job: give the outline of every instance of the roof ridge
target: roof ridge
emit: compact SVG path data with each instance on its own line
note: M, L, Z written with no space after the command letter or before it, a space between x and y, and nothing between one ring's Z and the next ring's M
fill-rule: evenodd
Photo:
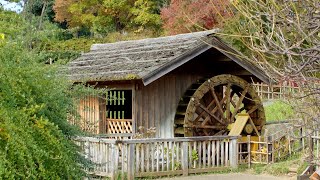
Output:
M144 43L150 41L156 41L172 39L174 40L176 38L181 38L185 37L186 38L190 38L190 36L198 37L205 36L212 34L213 34L219 31L219 29L213 29L211 30L201 31L197 32L193 32L181 34L173 35L169 36L165 36L153 38L149 38L134 40L127 40L110 43L97 44L93 44L90 49L90 51L96 51L100 50L116 45L120 45L128 43Z

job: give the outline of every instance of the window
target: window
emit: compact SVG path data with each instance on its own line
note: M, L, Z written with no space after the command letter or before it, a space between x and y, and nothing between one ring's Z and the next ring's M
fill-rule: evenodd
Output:
M111 90L107 92L107 103L106 101L107 117L109 119L132 119L132 90Z

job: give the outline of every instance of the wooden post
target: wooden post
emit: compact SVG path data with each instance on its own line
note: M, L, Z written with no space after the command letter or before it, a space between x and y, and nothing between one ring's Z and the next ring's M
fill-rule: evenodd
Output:
M318 161L319 157L319 131L315 131L317 132L316 135L317 139L316 140L316 158ZM317 162L316 168L318 169L319 167Z
M258 139L259 143L258 144L258 151L261 151L262 149L261 140L261 136L259 136ZM260 163L262 163L262 158L263 154L261 154L260 153L259 158Z
M230 166L233 168L237 168L238 162L238 152L237 143L237 139L232 139L230 143Z
M118 169L118 162L119 152L118 145L114 144L111 144L111 161L109 161L113 164L110 166L111 170L111 180L115 180L116 178L117 173Z
M301 132L300 130L301 134L301 143L303 151L305 150L304 147L305 149L304 135L303 131L304 133L303 128L302 126L301 128Z
M250 137L252 136L248 135L247 136L248 144L247 142L248 155L248 168L251 168L251 142Z
M311 136L311 135L308 136L309 146L309 163L311 164L312 163L314 158L313 155L313 147L314 143L313 145L313 140Z
M274 139L274 135L272 135L272 150L271 151L272 163L276 162L275 161L275 155L274 148L275 150L274 145L275 147Z
M183 176L188 176L189 172L188 171L188 158L189 160L188 156L189 152L188 154L188 142L183 142L182 145L182 155L181 160L182 164Z
M290 132L286 133L288 134L288 138L289 148L289 154L291 155L292 154L291 143L291 139Z
M135 158L135 154L134 150L135 148L135 144L129 144L129 149L127 157L128 155L128 163L127 161L128 167L127 166L128 171L128 180L134 180L135 174L134 176Z

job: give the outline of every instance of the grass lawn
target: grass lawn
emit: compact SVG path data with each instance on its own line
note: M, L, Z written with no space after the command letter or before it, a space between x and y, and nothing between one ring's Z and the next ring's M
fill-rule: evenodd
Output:
M267 122L273 122L284 121L294 117L294 112L291 106L285 102L278 100L274 100L276 101L269 101L264 103L264 106L266 117Z

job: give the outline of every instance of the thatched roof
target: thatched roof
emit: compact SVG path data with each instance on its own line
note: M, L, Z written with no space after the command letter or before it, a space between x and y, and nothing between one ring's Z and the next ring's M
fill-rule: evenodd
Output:
M211 48L213 47L207 43L213 43L222 49L229 48L223 44L220 40L209 35L213 34L217 31L213 30L211 31L207 31L192 33L156 38L144 39L140 40L124 41L114 43L102 44L94 44L91 48L90 52L84 54L79 58L73 61L68 64L69 75L70 79L77 82L82 81L102 81L117 80L142 79L145 85L150 83L165 74L171 71ZM235 61L263 81L268 81L266 76L255 68L250 68L251 65L231 55L226 54L227 56Z

